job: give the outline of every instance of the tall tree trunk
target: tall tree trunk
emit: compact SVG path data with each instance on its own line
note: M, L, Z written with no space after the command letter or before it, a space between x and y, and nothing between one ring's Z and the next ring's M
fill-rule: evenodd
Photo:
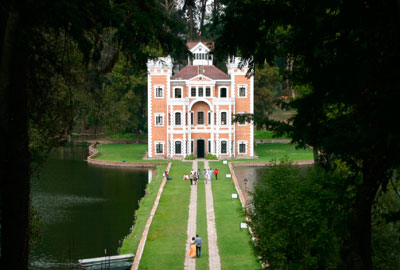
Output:
M193 22L194 24L193 19L193 8L191 5L189 8L190 24L190 40L193 40Z
M136 144L139 144L140 140L140 133L139 129L136 129Z
M0 81L1 134L5 136L1 139L1 158L0 167L1 189L1 256L0 269L19 269L24 270L28 268L29 254L29 218L30 184L30 160L28 148L28 137L26 71L27 48L28 40L27 33L23 31L19 12L11 2L4 30L4 34L1 54Z
M200 31L204 30L203 29L205 16L206 10L207 0L202 0L201 3L201 16L200 27Z
M362 173L363 177L363 182L357 195L355 205L353 209L352 219L349 238L345 242L342 249L342 256L346 265L349 270L372 270L371 235L371 216L372 204L378 190L382 182L385 178L388 170L385 165L385 161L378 162L371 159L363 161L363 169Z

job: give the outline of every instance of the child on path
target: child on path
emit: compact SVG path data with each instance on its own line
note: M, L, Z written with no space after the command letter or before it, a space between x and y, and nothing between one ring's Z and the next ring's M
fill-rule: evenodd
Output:
M200 169L198 169L197 174L197 179L200 180L200 177L201 173Z
M209 174L206 170L206 173L204 175L205 180L205 184L209 183L208 182L209 176Z

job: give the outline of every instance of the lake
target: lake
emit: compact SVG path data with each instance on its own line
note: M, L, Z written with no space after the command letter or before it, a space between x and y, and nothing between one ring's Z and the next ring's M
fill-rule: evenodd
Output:
M78 269L77 259L97 257L108 255L116 255L122 239L128 235L133 224L134 213L138 206L138 202L144 195L146 185L151 179L154 170L144 169L138 169L103 167L89 164L85 161L88 155L88 146L72 146L59 148L51 154L39 176L32 180L31 197L34 208L38 211L41 220L40 231L40 236L35 245L31 249L31 263L30 269L34 270L53 269Z

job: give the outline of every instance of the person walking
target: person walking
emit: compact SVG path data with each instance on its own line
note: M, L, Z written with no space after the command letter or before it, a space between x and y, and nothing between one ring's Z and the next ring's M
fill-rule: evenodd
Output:
M206 171L204 175L205 180L205 184L207 184L208 183L209 175L208 171Z
M219 170L218 172L218 168L217 167L214 171L214 174L217 181Z
M194 242L196 243L196 256L199 257L201 256L201 246L203 245L203 241L201 237L197 234Z
M212 179L213 171L210 167L209 172L209 179L211 182Z
M195 237L192 237L192 242L191 240L190 248L188 256L194 259L195 259L197 251L197 247L195 241Z
M204 178L205 176L207 172L207 171L204 167L203 172L203 173Z
M201 172L200 168L199 170L198 168L197 175L197 180L200 180Z
M194 176L194 172L193 169L190 173L190 182L192 186L193 184Z

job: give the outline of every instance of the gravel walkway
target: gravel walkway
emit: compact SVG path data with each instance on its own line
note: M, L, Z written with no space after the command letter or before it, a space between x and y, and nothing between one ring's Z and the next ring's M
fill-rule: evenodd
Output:
M209 183L205 185L206 201L207 223L208 244L209 252L209 270L221 270L221 265L218 246L217 245L217 234L215 222L215 218L213 198L212 189L212 183L214 180L209 182ZM207 159L204 163L204 167L208 169L209 165Z
M197 209L197 185L191 185L191 191L189 209L189 214L187 232L186 255L185 253L184 269L187 270L194 270L196 265L196 259L191 258L188 256L190 249L191 238L196 236L196 231ZM193 170L197 172L198 165L197 160L193 161Z

